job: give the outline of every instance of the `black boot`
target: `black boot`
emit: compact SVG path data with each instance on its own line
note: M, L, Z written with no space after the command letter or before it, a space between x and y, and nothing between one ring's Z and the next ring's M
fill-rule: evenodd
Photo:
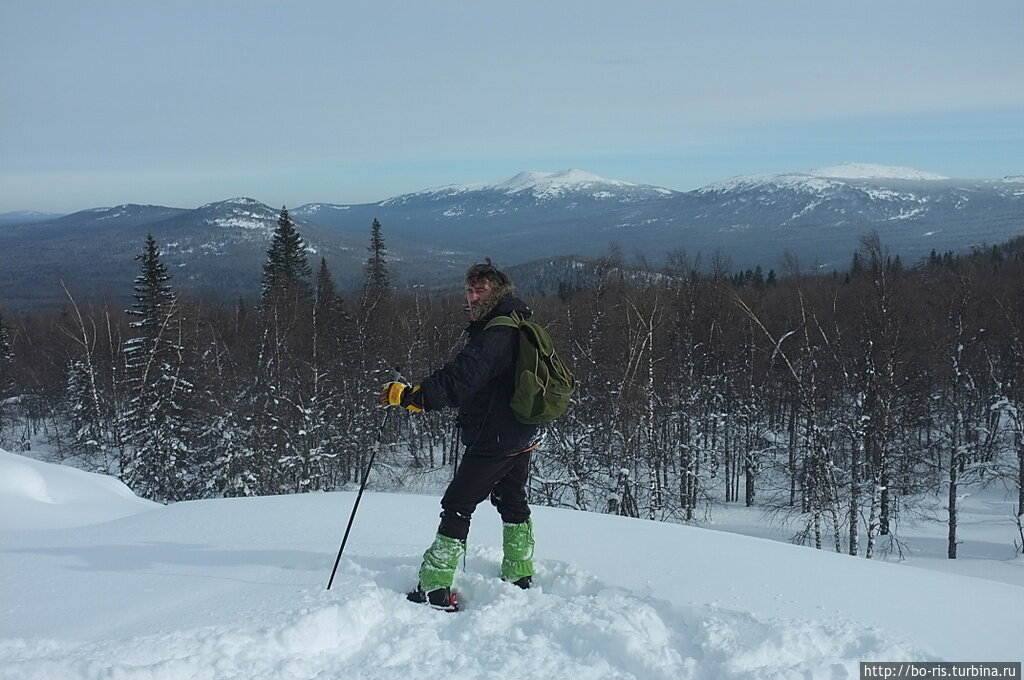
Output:
M525 590L530 588L532 583L532 576L525 576L521 578L512 582L516 586L520 588Z
M433 608L443 611L452 612L458 611L459 606L456 594L452 592L450 588L446 587L433 590L425 593L419 583L416 588L407 594L407 599L411 602L422 604L428 604Z

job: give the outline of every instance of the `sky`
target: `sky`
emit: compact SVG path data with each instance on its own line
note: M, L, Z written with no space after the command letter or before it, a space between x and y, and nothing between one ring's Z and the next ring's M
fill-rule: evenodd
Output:
M0 211L31 210L59 212L128 203L192 207L240 195L288 207L310 202L364 203L444 184L501 181L523 171L557 171L575 167L613 179L687 190L736 175L805 171L848 161L904 166L958 178L994 178L1024 173L1024 9L1021 0L821 2L817 0L616 1L284 0L0 0Z

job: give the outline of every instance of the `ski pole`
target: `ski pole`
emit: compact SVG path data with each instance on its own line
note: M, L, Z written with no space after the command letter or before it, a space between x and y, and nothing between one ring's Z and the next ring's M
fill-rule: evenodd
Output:
M378 437L373 446L369 462L364 472L356 498L346 528L337 557L335 561L329 581L327 585L327 590L331 589L337 570L351 530L358 507L377 453L381 446L381 439L383 432ZM390 409L385 409L385 413L381 425L382 432L388 421L390 413Z

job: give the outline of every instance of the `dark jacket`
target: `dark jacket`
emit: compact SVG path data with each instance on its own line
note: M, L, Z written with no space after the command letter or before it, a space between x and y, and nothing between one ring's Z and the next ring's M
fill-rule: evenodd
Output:
M508 404L515 388L515 368L518 351L519 334L516 328L501 326L484 330L488 322L495 317L515 311L528 318L533 312L522 300L510 294L502 298L487 316L470 324L467 330L469 338L464 348L451 360L421 383L427 410L449 407L457 408L462 440L469 454L488 455L506 455L519 452L529 447L537 437L540 427L519 423Z

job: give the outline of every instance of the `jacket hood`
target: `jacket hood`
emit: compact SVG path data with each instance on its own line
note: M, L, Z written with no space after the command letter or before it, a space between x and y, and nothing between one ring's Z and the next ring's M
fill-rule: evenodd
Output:
M524 318L529 318L532 314L532 309L522 300L510 292L499 299L492 310L483 318L488 321L497 316L507 315L513 312L517 312Z

